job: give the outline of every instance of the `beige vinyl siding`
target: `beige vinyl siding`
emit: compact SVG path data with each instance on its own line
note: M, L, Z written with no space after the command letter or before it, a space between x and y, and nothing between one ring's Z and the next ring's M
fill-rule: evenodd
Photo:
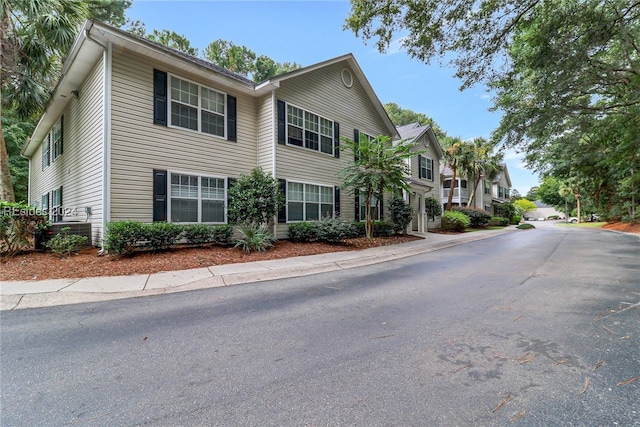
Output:
M364 89L353 73L354 79L352 87L348 89L341 81L341 70L349 65L345 62L340 62L282 82L276 98L340 124L340 137L353 138L355 129L371 135L386 134L388 130L372 104ZM279 179L330 186L339 186L343 183L339 176L340 171L353 162L353 155L347 151L341 151L339 159L327 154L295 146L276 144L276 174ZM341 217L353 220L355 202L352 194L346 189L340 192ZM286 224L278 224L276 237L281 238L286 237Z
M174 73L177 77L190 80L196 83L237 97L237 138L236 142L192 131L153 124L153 66L171 74L173 70L166 65L154 64L124 52L113 59L112 102L111 198L111 221L127 219L151 222L153 217L153 169L225 177L236 177L251 170L257 164L256 105L253 98L183 73Z
M103 64L102 56L79 89L79 98L72 97L63 114L63 154L52 162L50 166L42 172L42 145L37 149L31 159L31 173L30 200L39 204L44 193L50 192L63 186L62 206L72 214L64 217L62 221L84 221L88 219L92 224L92 242L97 246L101 239L102 204L103 100ZM92 213L88 218L85 213L85 207L89 207Z
M432 186L434 188L426 195L433 197L440 198L440 175L439 171L440 167L440 159L431 142L426 149L424 145L425 140L428 141L427 136L422 136L413 151L419 152L424 151L420 154L425 157L433 160L433 181L419 177L419 164L418 155L412 156L411 159L411 176L413 180L418 181L426 185Z
M273 148L276 143L277 119L276 106L273 106L271 94L262 97L257 100L258 109L257 114L257 164L266 172L272 173L273 168Z

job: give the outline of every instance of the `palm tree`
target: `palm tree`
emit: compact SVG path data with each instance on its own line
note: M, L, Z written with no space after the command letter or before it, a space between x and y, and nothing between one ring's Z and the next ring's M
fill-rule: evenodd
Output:
M501 172L502 168L500 164L503 159L503 155L499 153L497 154L492 154L494 146L490 142L483 138L475 138L470 145L470 166L466 175L472 179L472 187L467 206L471 206L473 202L480 179L483 175L486 179L493 180Z
M0 87L0 118L3 107L13 109L20 118L30 118L44 107L50 96L52 87L58 76L62 55L67 52L74 40L79 27L88 15L87 3L73 0L50 0L46 1L28 0L1 0L0 5L0 52L1 62ZM13 202L15 198L9 168L9 159L0 121L0 199Z
M471 167L472 161L472 153L471 146L460 138L456 137L451 137L444 140L444 156L448 166L452 170L452 174L446 210L451 210L454 191L458 174L459 175L464 175L468 173Z
M346 148L354 153L354 164L342 170L341 174L344 181L343 188L350 188L358 191L365 196L365 230L367 238L371 238L373 234L374 224L371 217L372 198L376 198L375 206L376 212L385 191L392 192L409 189L409 185L406 179L410 172L409 166L406 160L417 153L411 149L417 144L404 141L392 143L388 136L381 135L374 138L370 138L360 133L360 140L356 141L346 138L340 138Z

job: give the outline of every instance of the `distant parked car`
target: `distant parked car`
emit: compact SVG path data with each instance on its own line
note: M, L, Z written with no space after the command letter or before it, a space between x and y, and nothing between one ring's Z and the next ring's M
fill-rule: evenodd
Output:
M600 219L599 215L595 214L593 214L583 218L583 222L595 222L600 221ZM570 223L576 223L578 222L578 218L576 217L570 217L568 221Z
M543 217L539 217L538 220L539 221L544 221L547 219Z

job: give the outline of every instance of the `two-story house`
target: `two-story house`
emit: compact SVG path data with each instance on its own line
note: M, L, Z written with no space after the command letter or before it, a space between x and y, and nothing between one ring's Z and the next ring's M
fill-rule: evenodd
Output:
M357 218L357 199L339 188L342 183L338 173L353 161L353 156L340 154L340 137L357 134L398 136L397 131L353 56L347 54L276 77L259 84L207 62L98 22L87 21L69 53L51 100L32 135L21 150L30 161L29 202L51 211L55 221L84 221L92 223L92 242L100 242L106 224L111 221L127 220L222 224L227 222L227 189L234 179L258 166L278 179L286 197L286 207L279 213L274 231L277 238L286 238L288 223L337 215L349 219Z
M408 160L411 172L408 182L411 188L406 197L405 201L412 205L414 216L409 230L416 232L426 232L429 227L440 227L440 217L428 217L425 211L425 199L430 197L440 200L441 184L439 170L443 154L442 147L430 125L421 126L418 122L406 125L397 127L398 132L402 140L406 140L416 144L413 150L417 153Z

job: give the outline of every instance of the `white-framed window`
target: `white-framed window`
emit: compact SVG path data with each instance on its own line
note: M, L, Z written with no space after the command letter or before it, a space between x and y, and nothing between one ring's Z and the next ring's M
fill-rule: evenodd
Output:
M334 156L334 122L318 115L287 103L287 144L302 147Z
M48 193L41 195L41 210L44 212L48 212L49 208L49 193Z
M170 94L169 98L170 104L169 125L183 128L224 138L226 137L226 94L204 86L170 75Z
M333 217L335 211L334 198L334 187L315 184L309 184L297 182L287 182L287 222L312 221L317 221L327 217Z
M61 117L56 123L52 129L50 135L52 151L52 160L54 160L61 156L63 152L63 133L62 124L63 122Z
M51 151L50 134L47 134L43 140L42 143L42 170L46 169L50 165L51 161L50 152Z
M50 217L52 221L57 222L62 221L62 185L52 191L51 200L51 215Z
M484 194L490 195L491 193L491 182L490 182L487 180L485 180L484 183Z
M169 172L170 189L169 194L169 222L194 223L226 223L226 178L202 176L192 174Z
M419 178L425 179L433 181L434 177L433 172L433 159L425 157L426 156L419 155Z
M376 204L378 199L374 194L371 199L371 205L370 209L371 219L376 221L380 219L380 205L376 208ZM359 211L360 209L359 215L360 221L365 221L366 215L366 204L365 206L366 199L366 195L359 193Z

